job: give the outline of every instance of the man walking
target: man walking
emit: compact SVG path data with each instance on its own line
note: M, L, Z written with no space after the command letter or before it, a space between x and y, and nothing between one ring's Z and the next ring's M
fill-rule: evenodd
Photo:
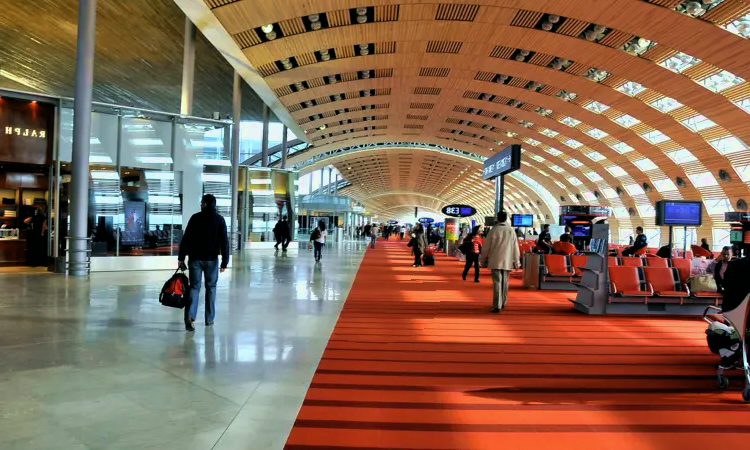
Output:
M497 214L497 221L488 235L482 247L480 261L488 261L488 267L492 270L493 290L493 313L499 313L506 305L508 293L508 286L510 271L520 267L520 254L517 237L513 230L507 223L508 216L504 210Z
M370 237L371 241L370 245L373 250L376 246L376 242L378 234L378 228L375 224L371 227L370 234L371 232Z
M180 245L179 254L179 263L181 268L185 268L185 256L189 258L188 264L190 285L190 306L185 311L185 326L187 331L195 331L194 323L197 313L202 276L204 277L206 294L205 303L205 326L212 326L215 318L216 287L219 272L224 273L229 261L229 244L227 236L227 228L225 220L216 210L216 200L213 195L207 194L202 197L201 204L201 211L190 218ZM220 254L222 262L217 261Z
M287 221L287 217L283 216L281 220L276 224L273 230L276 239L276 243L273 247L278 250L278 247L281 243L282 247L282 251L286 251L290 241L290 230L289 225Z

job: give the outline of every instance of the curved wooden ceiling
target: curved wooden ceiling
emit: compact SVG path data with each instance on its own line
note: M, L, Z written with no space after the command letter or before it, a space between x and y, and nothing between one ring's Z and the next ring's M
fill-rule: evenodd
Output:
M750 199L750 128L747 115L750 110L750 45L746 38L750 20L750 4L744 0L707 1L699 18L685 13L687 2L676 0L546 0L486 0L469 3L390 0L371 2L344 0L277 1L249 0L204 0L208 6L315 146L289 161L300 165L313 156L356 144L399 141L439 144L485 156L512 143L521 143L524 149L522 174L535 184L515 182L510 193L521 192L527 200L510 198L509 202L536 214L549 215L551 197L562 203L588 203L612 206L618 221L624 225L653 223L653 203L660 198L705 200L710 226L723 226L723 210L733 210L739 199ZM478 170L459 174L450 155L429 156L442 171L439 177L417 163L419 151L387 149L336 157L336 166L352 184L350 194L376 211L392 210L412 202L429 208L440 202L426 194L454 202L457 194L442 196L446 183L455 182L459 191L481 186L468 203L491 206L492 189L478 181ZM407 169L401 158L417 165ZM365 164L368 158L381 164Z

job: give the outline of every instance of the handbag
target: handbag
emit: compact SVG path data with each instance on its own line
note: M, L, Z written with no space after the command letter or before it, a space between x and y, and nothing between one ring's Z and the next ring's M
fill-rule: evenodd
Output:
M696 293L703 292L714 293L718 291L715 279L710 275L698 275L700 276L695 276L689 279L689 284L691 292Z
M409 247L414 247L416 244L416 240L415 238L411 238L407 245Z

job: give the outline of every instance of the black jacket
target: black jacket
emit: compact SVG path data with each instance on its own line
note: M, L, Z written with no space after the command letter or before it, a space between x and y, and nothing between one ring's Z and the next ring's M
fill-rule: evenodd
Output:
M229 244L225 219L212 208L207 208L193 215L189 221L180 245L179 254L179 260L184 262L186 255L190 260L205 261L215 261L221 254L221 268L226 268L229 261Z
M290 233L289 225L287 221L283 220L277 223L273 230L274 234L278 237L280 238L284 238L289 237Z

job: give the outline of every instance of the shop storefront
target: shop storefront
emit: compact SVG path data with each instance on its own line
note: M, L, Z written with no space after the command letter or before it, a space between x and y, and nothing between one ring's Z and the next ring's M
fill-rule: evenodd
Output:
M90 271L174 269L184 228L191 216L200 210L201 195L212 194L217 198L218 211L231 223L231 123L95 103L92 110L89 159L90 179L88 222L91 254ZM43 265L56 272L66 271L69 227L68 209L72 166L73 100L0 90L0 196L0 265ZM247 206L243 209L244 197L239 200L234 232L246 240L265 240L279 217L286 215L293 221L296 172L249 168L250 175L239 181L240 191L249 192Z
M15 98L3 95L0 99L0 266L48 266L49 235L47 211L49 199L49 168L52 160L55 105L39 101Z

